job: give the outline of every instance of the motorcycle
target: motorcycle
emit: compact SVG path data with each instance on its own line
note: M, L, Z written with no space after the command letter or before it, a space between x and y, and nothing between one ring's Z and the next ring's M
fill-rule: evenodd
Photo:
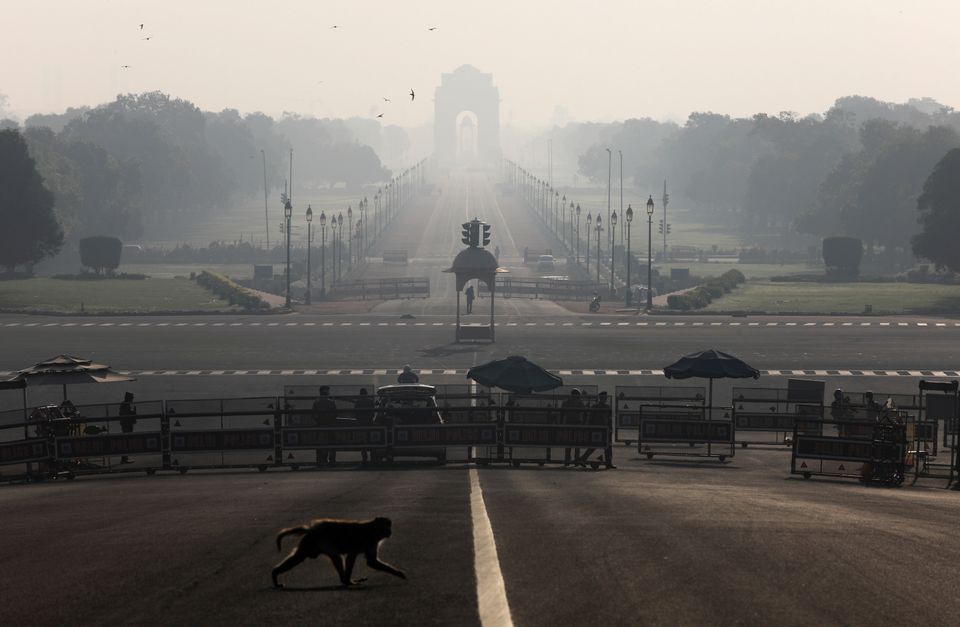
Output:
M600 296L598 294L594 294L593 298L589 304L589 310L591 313L595 313L599 311L601 302Z

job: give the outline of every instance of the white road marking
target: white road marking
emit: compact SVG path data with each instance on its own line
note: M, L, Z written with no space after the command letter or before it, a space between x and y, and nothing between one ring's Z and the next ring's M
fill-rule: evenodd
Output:
M491 524L487 513L476 468L470 468L471 490L470 494L475 560L475 578L477 582L477 597L479 617L482 627L512 627L513 624Z

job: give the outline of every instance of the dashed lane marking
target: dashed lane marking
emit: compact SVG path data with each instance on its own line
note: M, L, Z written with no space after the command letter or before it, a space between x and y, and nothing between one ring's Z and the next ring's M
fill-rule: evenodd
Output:
M666 328L701 327L772 327L796 328L873 327L893 328L912 327L917 329L960 327L960 323L934 322L848 322L786 321L758 322L722 321L699 322L677 321L605 321L567 322L545 321L523 322L511 321L495 323L498 327L563 327L606 328L643 327ZM2 328L49 328L53 327L72 328L124 328L128 327L145 328L222 327L237 328L266 326L291 328L304 327L349 327L353 326L370 327L422 327L431 326L435 327L456 326L456 322L360 322L339 321L335 322L229 322L177 322L57 322L3 323Z
M361 375L394 376L400 374L403 370L394 368L334 368L313 370L293 369L203 370L135 370L119 371L123 374L137 377L146 376L257 376L296 375L301 374L315 376L352 376ZM955 378L960 377L960 371L947 370L863 369L841 368L837 369L781 369L759 370L762 376L870 377L912 377ZM551 371L562 376L663 376L663 369L608 369L562 369ZM469 370L465 368L451 369L436 368L438 369L414 369L418 374L426 376L453 376L464 377ZM18 374L14 371L0 371L0 377L8 377Z

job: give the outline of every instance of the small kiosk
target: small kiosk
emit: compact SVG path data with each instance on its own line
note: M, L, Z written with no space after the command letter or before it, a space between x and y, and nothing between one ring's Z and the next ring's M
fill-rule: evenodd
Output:
M457 297L455 342L495 342L495 326L494 315L496 274L508 271L498 267L497 261L493 254L479 246L479 237L471 239L466 233L471 230L466 225L476 223L475 232L480 232L481 222L476 220L465 225L465 242L469 242L469 247L461 251L455 258L451 267L444 272L455 273ZM469 281L475 279L485 282L490 295L490 315L488 324L464 324L461 320L461 293Z

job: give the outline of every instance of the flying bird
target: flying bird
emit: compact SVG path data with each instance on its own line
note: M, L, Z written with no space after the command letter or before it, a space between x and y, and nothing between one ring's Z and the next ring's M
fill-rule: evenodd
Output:
M391 100L389 98L383 97L384 102L391 102Z
M148 36L149 37L142 38L142 40L147 41L148 41L152 38Z
M333 29L337 29L338 27L338 25L334 25L329 28Z
M413 89L412 88L410 92L411 100L412 102L415 98L415 93Z
M143 30L144 25L145 24L141 23L139 25L140 30Z
M122 65L121 68L124 69L128 69L132 67L129 65Z
M429 26L428 31L433 31L437 29L437 27L435 26L434 27L430 27Z
M384 114L382 113L375 116L378 118L382 118Z

